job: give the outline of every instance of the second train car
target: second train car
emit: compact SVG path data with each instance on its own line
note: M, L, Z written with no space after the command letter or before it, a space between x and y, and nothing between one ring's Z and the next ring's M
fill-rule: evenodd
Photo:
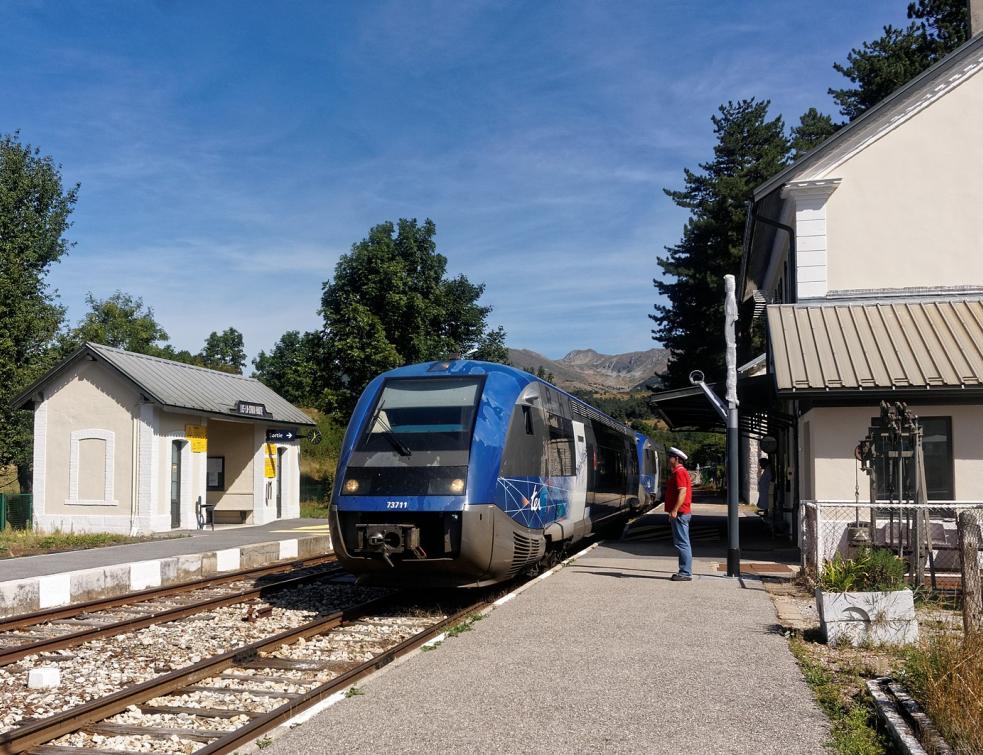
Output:
M557 559L570 545L636 509L656 503L659 487L659 460L652 441L577 398L522 370L469 359L409 365L380 375L368 385L357 404L343 442L329 516L334 550L342 564L364 583L443 587L482 586L506 580L533 566Z

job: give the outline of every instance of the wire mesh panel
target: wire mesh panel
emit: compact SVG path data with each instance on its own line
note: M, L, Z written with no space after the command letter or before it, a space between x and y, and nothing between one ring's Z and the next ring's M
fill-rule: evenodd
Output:
M803 520L801 548L803 566L811 571L819 572L825 563L838 555L843 558L852 557L865 547L887 548L907 562L911 580L923 572L932 577L943 577L948 582L944 586L957 586L961 572L960 539L957 518L961 512L973 512L974 517L982 516L983 504L975 502L934 501L929 504L839 501L805 501L803 505Z
M31 527L32 521L32 494L0 494L0 527L7 526L16 529L27 529Z

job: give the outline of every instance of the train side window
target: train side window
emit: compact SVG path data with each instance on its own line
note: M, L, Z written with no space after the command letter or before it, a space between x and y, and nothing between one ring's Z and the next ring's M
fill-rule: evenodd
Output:
M543 426L542 413L534 407L523 405L516 405L513 411L502 456L500 475L505 478L543 477L547 475L545 452L546 431Z
M547 445L548 457L550 465L550 474L554 476L576 476L575 452L572 422L569 420L551 413L548 417L549 438Z

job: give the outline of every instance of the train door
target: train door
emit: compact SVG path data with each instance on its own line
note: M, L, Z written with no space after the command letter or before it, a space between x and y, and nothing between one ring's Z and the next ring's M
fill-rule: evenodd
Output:
M570 495L570 507L569 516L574 521L581 521L590 516L586 506L588 477L588 453L584 423L574 420L572 424L573 428L576 465L576 479Z

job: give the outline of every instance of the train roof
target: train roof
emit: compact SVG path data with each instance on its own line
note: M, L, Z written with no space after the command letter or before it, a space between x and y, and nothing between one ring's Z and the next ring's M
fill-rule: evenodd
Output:
M401 377L435 377L443 375L463 376L500 373L508 375L519 381L525 381L525 385L535 382L539 382L568 397L588 418L597 420L637 439L638 431L613 418L569 392L522 369L497 363L465 359L452 359L448 360L425 362L399 367L382 374L380 378Z

